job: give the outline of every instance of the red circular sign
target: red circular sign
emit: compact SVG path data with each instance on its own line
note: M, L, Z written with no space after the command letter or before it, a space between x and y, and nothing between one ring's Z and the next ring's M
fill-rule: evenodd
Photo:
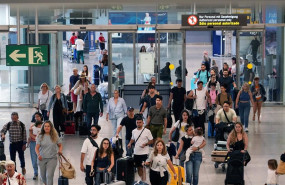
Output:
M198 18L194 15L192 15L188 17L188 21L187 19L189 25L193 26L197 24L198 20Z

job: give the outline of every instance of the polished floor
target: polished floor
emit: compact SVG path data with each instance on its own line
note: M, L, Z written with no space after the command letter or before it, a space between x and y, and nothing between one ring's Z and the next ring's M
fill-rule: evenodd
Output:
M251 155L251 161L245 169L244 173L246 185L257 185L264 184L266 180L267 170L267 163L268 159L276 159L279 161L280 154L284 152L285 148L285 137L284 135L285 127L284 123L285 119L285 108L277 107L273 108L264 106L262 116L262 124L250 121L249 128L249 145L248 150ZM84 184L84 173L81 172L79 168L81 146L85 138L77 135L65 135L63 139L63 152L75 167L76 171L76 179L68 181L72 185L79 185ZM225 175L221 168L215 169L213 161L211 162L210 154L213 149L213 139L207 139L207 144L205 148L207 159L200 167L199 185L221 185L224 183ZM4 124L8 122L10 118L10 112L17 111L19 112L20 120L24 122L28 127L30 124L31 116L35 110L29 108L13 109L2 108L0 111L0 127L2 128ZM32 181L33 173L33 169L31 163L29 148L25 153L27 171L26 178L29 185L36 184L34 185L42 184L40 180ZM99 123L102 127L101 136L111 138L112 136L111 123L106 121L104 115L99 121ZM5 151L8 159L9 157L9 141L5 140ZM54 184L57 184L58 172L56 169L54 180ZM280 185L285 184L285 177L280 176ZM164 139L166 142L167 138L165 135Z

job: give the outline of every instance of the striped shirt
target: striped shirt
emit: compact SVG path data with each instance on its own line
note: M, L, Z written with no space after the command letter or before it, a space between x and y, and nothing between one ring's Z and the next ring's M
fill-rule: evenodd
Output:
M4 125L2 131L1 129L1 133L6 134L7 132L7 127L9 123L10 123L9 133L9 137L11 143L16 142L22 141L26 142L27 141L26 130L25 126L23 123L24 127L23 132L22 134L22 127L20 121L16 121L18 122L11 122L8 123Z

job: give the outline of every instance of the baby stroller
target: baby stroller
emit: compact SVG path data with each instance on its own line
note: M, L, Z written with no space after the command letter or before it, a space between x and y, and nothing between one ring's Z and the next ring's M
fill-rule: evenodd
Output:
M238 185L243 185L245 184L244 179L244 168L245 154L240 152L241 151L236 150L228 153L228 162L227 160L228 165L225 182L225 185L231 184Z

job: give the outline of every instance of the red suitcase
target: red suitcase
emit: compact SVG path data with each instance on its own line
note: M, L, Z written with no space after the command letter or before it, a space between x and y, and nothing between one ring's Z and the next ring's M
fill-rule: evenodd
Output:
M64 123L65 129L65 134L74 135L75 133L75 122L71 121L67 121Z

